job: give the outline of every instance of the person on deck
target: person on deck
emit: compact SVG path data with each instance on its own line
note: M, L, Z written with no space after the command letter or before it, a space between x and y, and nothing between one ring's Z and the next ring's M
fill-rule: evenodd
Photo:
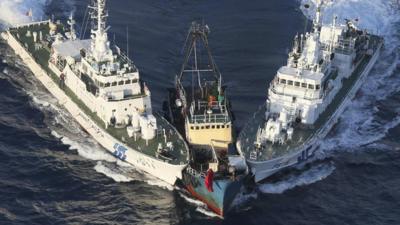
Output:
M59 84L60 88L64 89L65 85L65 77L64 73L61 73L60 78Z

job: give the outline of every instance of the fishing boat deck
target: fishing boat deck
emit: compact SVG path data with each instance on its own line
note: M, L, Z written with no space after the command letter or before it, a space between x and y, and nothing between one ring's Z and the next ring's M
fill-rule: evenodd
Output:
M216 96L218 92L217 89L217 82L209 82L205 87L205 91L202 96L201 91L197 90L192 97L191 87L184 87L186 94L187 92L189 104L191 107L189 119L191 123L228 123L231 121L227 107L228 102L226 98L221 101L216 100L210 101L207 97L211 95ZM195 101L192 99L196 99Z
M256 137L258 129L265 124L265 112L266 108L263 104L246 125L240 134L238 139L240 142L241 151L247 159L254 161L264 161L269 160L293 153L300 149L305 144L315 136L323 128L325 124L331 117L336 110L343 101L366 67L371 59L371 56L365 55L365 56L359 63L359 64L350 77L342 81L343 85L341 89L337 94L330 105L327 108L320 116L313 127L296 127L291 141L284 145L279 144L277 143L273 144L269 142L264 145L261 149L257 150L257 155L254 154ZM374 53L383 41L380 36L371 35L370 48L374 49Z
M125 127L120 128L110 127L106 128L104 122L98 117L96 113L91 111L68 87L64 87L62 90L86 113L96 124L116 139L133 149L155 158L165 161L171 164L180 165L184 164L188 162L188 148L184 140L172 125L161 116L157 114L155 116L157 120L157 130L155 138L147 142L139 137L135 140L133 137L129 137ZM43 22L11 28L9 31L25 48L38 64L43 68L56 84L59 84L59 78L49 67L48 62L50 58L50 47L51 41L49 37L49 21L43 21ZM167 142L172 142L173 146L172 150L168 152L168 157L166 157L162 154L158 154L157 151L159 143L162 143L164 148L166 144L163 130L164 130L167 138ZM26 35L29 28L29 32L42 32L43 40L36 43L33 42L33 36L27 37ZM57 25L59 31L63 31L64 29L62 25Z

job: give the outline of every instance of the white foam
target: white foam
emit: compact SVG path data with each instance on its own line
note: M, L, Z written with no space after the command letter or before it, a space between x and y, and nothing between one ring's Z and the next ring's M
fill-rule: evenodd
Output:
M71 150L77 150L79 155L87 159L97 161L101 160L109 162L115 162L118 160L110 154L108 153L104 150L96 143L85 142L83 143L76 140L73 140L68 137L63 136L65 137L60 138L63 143L64 144L69 145Z
M157 178L150 175L146 174L146 179L144 180L143 181L152 186L156 186L170 191L174 190L174 187L171 185Z
M44 15L44 9L45 5L50 1L48 0L0 0L0 23L6 26L13 26L24 23L30 22L31 18L27 14L31 8L32 12L33 20L40 20Z
M105 165L100 161L99 160L94 168L96 171L105 175L108 177L112 178L114 181L119 182L129 182L133 180L135 180L131 177L130 177L123 175L120 171L116 171L110 168Z
M52 135L58 139L62 139L60 138L64 137L57 132L53 130L51 131L51 135Z
M32 99L35 104L40 107L49 107L50 105L50 103L44 100L40 100L40 99L33 95L32 94Z
M207 207L206 204L201 201L188 196L182 192L179 192L179 194L184 200L193 205L203 207Z
M199 207L197 207L196 210L197 211L209 217L220 217L219 215L205 208Z
M256 192L246 192L244 185L243 187L242 185L241 189L237 195L236 195L229 208L231 209L240 207L241 206L249 202L254 199L257 199L258 195L258 193Z
M308 185L322 180L329 176L335 169L334 165L331 163L327 164L324 164L313 167L305 171L299 175L290 175L287 179L273 183L259 184L258 188L262 193L266 193L279 194L296 187L301 186Z
M208 209L207 205L201 201L188 196L182 192L179 192L179 195L187 202L195 206L196 206L196 211L197 211L209 217L220 217L219 215L215 213Z

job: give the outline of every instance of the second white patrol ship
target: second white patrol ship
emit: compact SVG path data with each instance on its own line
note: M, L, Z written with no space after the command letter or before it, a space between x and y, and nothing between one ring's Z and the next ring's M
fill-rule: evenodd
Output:
M325 2L318 2L316 16L313 22L312 31L295 37L293 49L289 54L287 64L279 69L268 90L268 97L266 103L254 116L242 131L237 143L242 155L246 157L247 162L250 167L256 182L260 181L288 167L309 161L320 147L320 141L330 130L364 81L377 59L383 44L383 38L360 29L356 28L356 21L346 20L345 24L338 24L336 16L330 25L322 25L322 8Z

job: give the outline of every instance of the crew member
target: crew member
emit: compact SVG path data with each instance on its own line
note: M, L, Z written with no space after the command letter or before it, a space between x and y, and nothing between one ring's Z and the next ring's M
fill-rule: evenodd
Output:
M60 88L64 89L65 85L65 77L64 73L61 73L60 77L60 81L59 84Z

